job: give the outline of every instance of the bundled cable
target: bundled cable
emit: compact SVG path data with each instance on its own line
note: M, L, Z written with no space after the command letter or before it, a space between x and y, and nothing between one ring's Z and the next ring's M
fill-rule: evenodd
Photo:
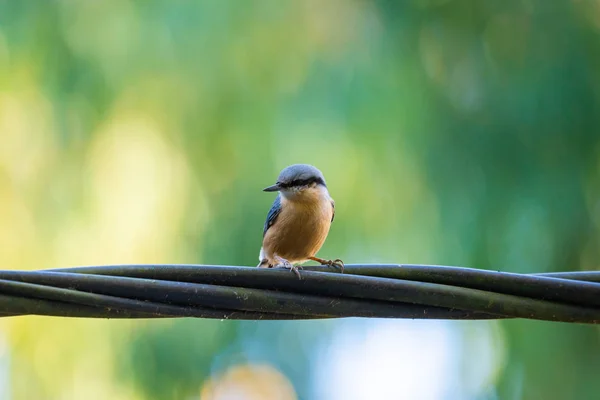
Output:
M600 272L570 272L539 274L520 274L454 267L419 265L346 265L343 275L334 268L324 266L304 267L301 280L288 270L278 268L268 269L249 267L194 265L117 265L32 271L0 270L0 316L35 315L99 318L162 318L185 317L228 319L254 319L277 320L357 317L431 319L493 319L516 318L595 324L600 322Z

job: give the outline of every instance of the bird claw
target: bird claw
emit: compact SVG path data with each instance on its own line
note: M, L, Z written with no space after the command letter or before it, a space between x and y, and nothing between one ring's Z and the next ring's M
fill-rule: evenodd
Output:
M318 262L322 265L326 265L331 267L335 267L339 268L341 273L345 272L344 271L344 264L342 260L340 259L331 260L327 260L316 257L312 256L314 257L309 257L309 259Z
M295 266L291 264L290 265L290 270L295 273L300 280L302 279L300 274L299 269L302 269L302 267Z
M344 270L344 264L342 260L340 259L336 259L334 260L329 260L327 261L327 265L339 268L342 274Z
M281 267L289 269L296 274L299 279L302 279L299 270L303 268L300 266L295 266L287 260L282 258L283 257L275 256L275 258L278 262L277 267Z

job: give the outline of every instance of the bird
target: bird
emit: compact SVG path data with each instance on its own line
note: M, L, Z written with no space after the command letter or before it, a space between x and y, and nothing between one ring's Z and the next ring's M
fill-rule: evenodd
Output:
M314 166L306 164L294 164L283 169L278 176L276 183L263 189L264 192L278 192L264 223L262 244L259 254L259 262L258 267L263 268L283 267L288 268L292 271L302 280L298 269L303 267L295 265L312 260L324 265L338 267L343 274L344 264L341 259L329 260L323 259L316 256L327 238L332 223L335 217L335 203L329 192L322 172Z

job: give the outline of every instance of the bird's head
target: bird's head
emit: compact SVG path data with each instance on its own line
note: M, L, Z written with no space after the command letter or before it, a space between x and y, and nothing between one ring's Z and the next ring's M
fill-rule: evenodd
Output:
M270 192L279 191L281 195L290 200L298 200L311 198L327 192L327 187L322 172L313 166L305 164L296 164L287 167L281 171L275 184L264 189L265 192Z

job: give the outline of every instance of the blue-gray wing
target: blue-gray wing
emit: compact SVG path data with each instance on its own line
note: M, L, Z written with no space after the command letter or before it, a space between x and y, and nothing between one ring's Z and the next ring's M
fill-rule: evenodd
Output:
M265 235L269 228L273 225L281 211L281 205L280 196L278 195L275 199L270 210L269 211L264 225L263 236Z
M331 201L332 209L332 216L331 221L332 223L335 217L335 203L332 199Z

